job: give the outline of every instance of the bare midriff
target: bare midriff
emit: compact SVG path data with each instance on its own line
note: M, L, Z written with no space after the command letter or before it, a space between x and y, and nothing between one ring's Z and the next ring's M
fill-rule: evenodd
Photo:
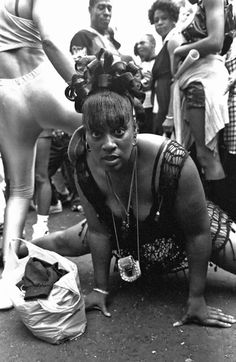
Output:
M45 59L46 55L42 49L34 48L18 48L20 49L15 49L7 51L0 52L0 65L1 63L0 72L0 79L12 79L20 77L30 72L41 64Z

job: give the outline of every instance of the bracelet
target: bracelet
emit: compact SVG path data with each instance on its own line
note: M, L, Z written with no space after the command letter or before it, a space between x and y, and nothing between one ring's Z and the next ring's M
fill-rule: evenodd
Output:
M93 291L95 291L102 294L107 295L109 294L109 292L98 288L93 288Z
M174 117L172 116L168 116L167 114L166 119L172 120Z

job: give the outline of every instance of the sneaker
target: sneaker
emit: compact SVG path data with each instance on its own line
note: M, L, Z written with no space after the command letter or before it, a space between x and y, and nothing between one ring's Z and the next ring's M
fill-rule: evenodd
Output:
M9 295L10 294L8 288L8 283L1 279L0 282L0 310L5 310L13 308L13 304L11 299Z
M35 224L31 227L33 228L32 239L33 240L44 236L48 234L49 232L49 230L47 224L43 225Z
M53 205L51 205L49 210L49 214L54 214L59 213L63 211L62 204L60 200L59 201L58 199L57 204Z
M71 211L76 212L83 213L83 207L80 205L73 204L71 207Z

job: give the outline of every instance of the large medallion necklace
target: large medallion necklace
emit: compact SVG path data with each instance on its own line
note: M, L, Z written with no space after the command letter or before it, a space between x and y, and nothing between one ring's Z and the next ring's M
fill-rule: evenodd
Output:
M135 147L135 158L132 173L128 201L127 207L126 209L119 197L113 188L111 179L109 174L107 172L107 179L108 185L121 209L125 212L125 218L122 217L122 223L121 227L122 237L125 239L129 232L130 226L130 213L131 203L134 181L135 179L135 185L136 207L136 226L137 248L137 252L138 260L134 260L132 255L125 257L121 257L119 241L115 219L113 212L111 211L112 218L115 237L116 239L118 255L118 267L121 278L125 281L129 282L133 282L141 276L140 261L139 223L138 220L138 200L137 177L137 150Z

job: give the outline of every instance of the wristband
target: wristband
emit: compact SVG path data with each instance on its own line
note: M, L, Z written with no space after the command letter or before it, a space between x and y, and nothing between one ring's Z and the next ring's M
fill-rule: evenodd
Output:
M167 114L166 119L172 120L174 117L172 116L168 116Z
M109 292L98 288L93 288L93 291L95 291L102 294L107 295L109 294Z

